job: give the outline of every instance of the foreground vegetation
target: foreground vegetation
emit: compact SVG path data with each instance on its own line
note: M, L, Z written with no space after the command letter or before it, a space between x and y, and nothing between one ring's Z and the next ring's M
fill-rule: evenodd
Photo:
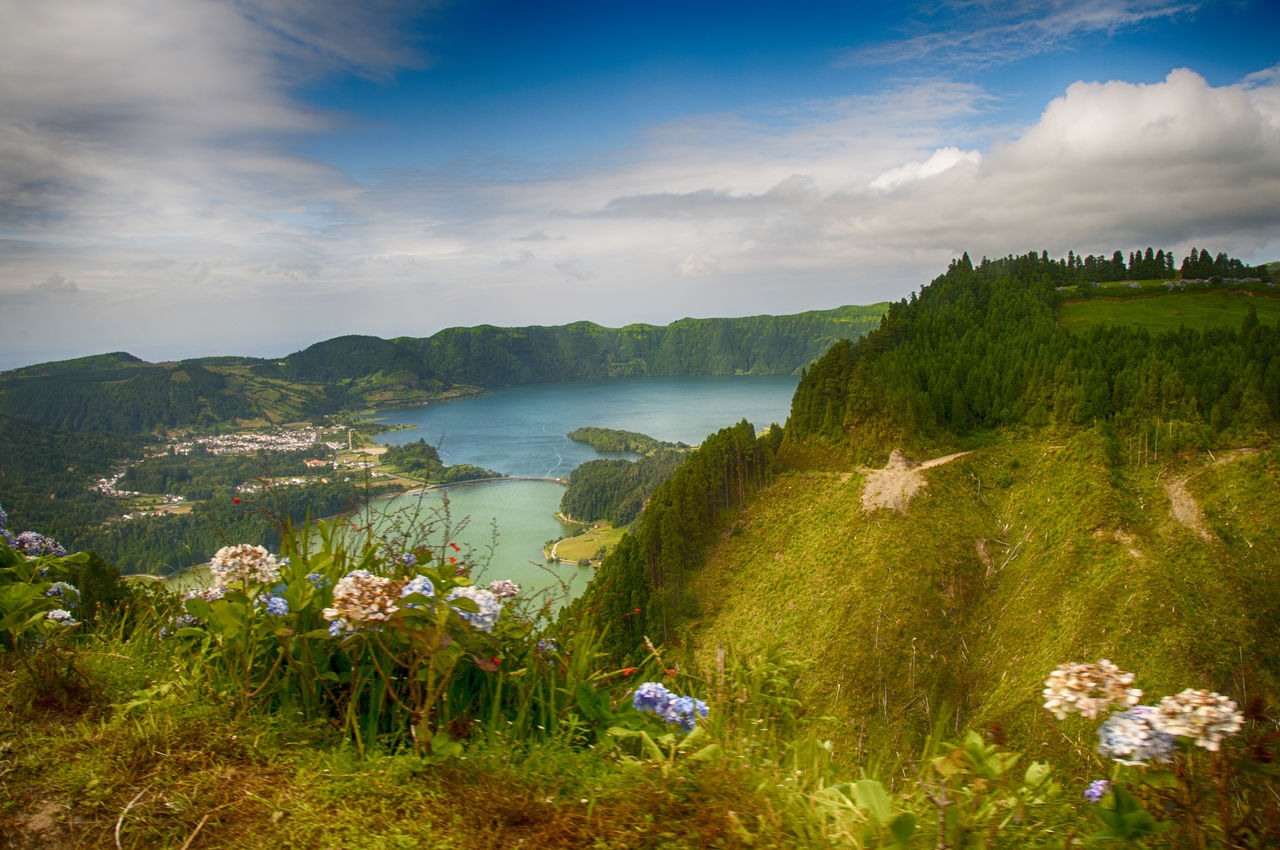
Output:
M7 709L0 717L0 842L12 847L594 847L1075 846L1090 837L1134 844L1174 841L1190 846L1262 846L1280 835L1280 818L1271 795L1276 721L1257 705L1242 713L1226 705L1217 732L1184 731L1165 753L1170 763L1130 767L1086 753L1095 727L1115 725L1137 696L1115 693L1094 667L1051 685L1101 698L1093 720L1069 716L1056 733L1074 741L1081 757L1068 766L1016 753L989 736L953 729L945 713L919 749L881 761L842 762L833 757L830 722L806 709L795 688L813 666L776 653L719 653L708 667L686 667L647 641L633 667L608 667L595 630L555 630L505 582L473 583L469 556L449 543L446 519L348 550L322 526L314 548L286 533L280 559L254 546L228 547L214 562L215 587L180 600L150 583L121 586L104 566L89 567L84 556L29 555L30 536L0 548L0 678Z

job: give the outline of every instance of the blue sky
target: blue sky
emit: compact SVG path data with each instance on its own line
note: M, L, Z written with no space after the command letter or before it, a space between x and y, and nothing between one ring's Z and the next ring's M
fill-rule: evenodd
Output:
M960 255L1204 247L1255 262L1280 258L1280 13L1273 2L1162 2L1158 0L1045 0L1041 2L828 3L342 2L335 0L0 0L0 306L8 330L0 339L0 368L116 349L157 361L206 354L280 355L341 333L424 336L449 325L657 322L692 316L782 313L904 297Z

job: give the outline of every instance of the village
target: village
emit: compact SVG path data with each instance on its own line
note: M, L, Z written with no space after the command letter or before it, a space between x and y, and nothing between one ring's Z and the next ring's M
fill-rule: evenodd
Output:
M121 489L118 485L132 467L149 459L167 456L188 456L202 453L212 456L249 455L262 452L279 453L305 451L322 445L333 453L329 459L311 458L304 461L305 466L316 471L315 475L295 475L257 479L236 484L234 490L237 495L253 494L272 487L296 487L319 483L329 483L337 477L336 473L362 473L374 478L390 478L390 474L375 469L380 465L375 457L385 451L382 447L354 448L354 429L311 425L270 431L240 432L174 441L146 452L141 459L124 462L111 470L108 476L96 480L88 489L105 497L126 500L130 509L117 516L114 521L126 521L147 517L185 513L191 510L190 502L182 495L145 493L135 490ZM342 481L351 481L351 474L343 474Z

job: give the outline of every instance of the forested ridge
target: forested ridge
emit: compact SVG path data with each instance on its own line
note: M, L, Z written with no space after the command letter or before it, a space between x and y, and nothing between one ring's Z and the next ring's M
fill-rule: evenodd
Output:
M878 329L857 341L839 341L802 375L785 429L756 440L745 422L710 438L658 488L636 527L603 562L597 577L575 610L590 610L610 631L609 647L624 660L645 634L671 639L697 615L700 604L687 591L717 533L738 532L733 513L778 471L808 466L811 444L836 448L841 469L858 462L881 464L895 446L940 454L943 448L986 444L1005 428L1053 428L1063 435L1080 428L1103 428L1114 458L1210 448L1274 433L1280 416L1280 326L1261 323L1250 308L1238 329L1188 329L1157 335L1133 326L1099 325L1077 334L1060 328L1056 319L1063 291L1086 265L1033 254L972 263L967 254L915 295L890 306ZM1221 259L1220 267L1245 269L1237 260ZM1199 254L1183 267L1198 271Z
M884 440L893 435L908 444L948 443L982 429L1013 425L1080 425L1102 420L1132 426L1162 423L1171 449L1181 444L1206 445L1222 436L1272 428L1280 414L1280 328L1258 322L1252 310L1238 329L1186 329L1158 335L1120 324L1096 326L1080 334L1060 329L1055 312L1064 295L1057 291L1059 263L1034 254L972 264L966 255L916 296L891 305L879 329L861 340L837 343L803 375L793 401L787 436L800 441L815 437L842 445L882 452Z
M560 326L446 328L428 338L402 337L390 340L352 334L321 342L279 360L241 357L214 357L151 365L123 352L0 372L0 411L64 430L89 430L136 435L188 427L215 431L240 421L281 422L315 418L339 412L427 401L449 395L522 384L638 375L796 373L839 339L854 338L877 326L884 304L808 312L794 315L712 319L683 319L666 326L640 325L609 329L586 321Z

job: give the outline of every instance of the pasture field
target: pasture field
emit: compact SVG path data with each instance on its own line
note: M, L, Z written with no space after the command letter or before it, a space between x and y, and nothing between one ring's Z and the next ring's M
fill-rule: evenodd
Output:
M1059 325L1072 330L1084 330L1097 324L1134 324L1156 333L1175 331L1184 326L1195 329L1214 327L1239 328L1251 305L1255 307L1260 322L1273 324L1280 320L1280 296L1276 297L1233 292L1194 292L1190 293L1169 293L1147 297L1120 299L1098 298L1062 303L1059 314Z

